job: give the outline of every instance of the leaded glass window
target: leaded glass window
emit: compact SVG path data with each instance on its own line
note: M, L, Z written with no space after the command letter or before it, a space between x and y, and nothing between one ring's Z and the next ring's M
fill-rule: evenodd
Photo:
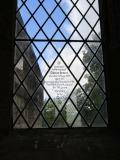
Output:
M107 126L107 108L106 95L104 71L104 65L101 34L99 10L99 4L98 0L17 0L16 21L15 44L14 69L13 110L13 128L59 128L90 127L103 127Z

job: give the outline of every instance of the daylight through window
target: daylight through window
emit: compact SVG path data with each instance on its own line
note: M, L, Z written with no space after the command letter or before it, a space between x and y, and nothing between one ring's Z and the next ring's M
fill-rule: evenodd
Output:
M15 43L14 70L13 109L13 128L45 128L94 127L103 127L107 126L107 108L105 84L103 58L101 34L99 14L99 7L98 0L17 0L16 22Z

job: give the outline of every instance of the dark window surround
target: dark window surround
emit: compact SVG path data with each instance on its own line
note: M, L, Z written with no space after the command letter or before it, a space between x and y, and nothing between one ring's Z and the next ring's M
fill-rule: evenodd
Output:
M119 112L120 110L117 101L119 98L119 94L120 86L118 85L119 79L115 74L119 74L119 60L118 56L115 56L115 51L118 55L119 54L120 46L119 41L120 43L120 34L117 29L119 25L119 20L117 19L119 16L119 9L116 8L120 8L120 4L119 0L115 2L112 0L100 0L100 4L102 21L102 30L104 37L103 47L104 49L104 57L105 69L106 79L108 98L108 107L109 123L108 128L120 128ZM12 96L13 74L13 67L14 45L14 36L15 22L15 18L16 0L12 0L6 4L4 0L0 8L0 14L1 28L0 32L1 38L0 54L1 52L0 65L0 69L1 73L0 84L1 97L0 106L0 131L8 133L10 130L10 123L11 125L10 118L11 120L10 114L12 103Z

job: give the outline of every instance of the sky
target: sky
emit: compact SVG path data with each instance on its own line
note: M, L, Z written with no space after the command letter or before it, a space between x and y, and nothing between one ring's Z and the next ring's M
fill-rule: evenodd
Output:
M78 8L81 12L81 15L75 7L73 9L69 15L68 17L73 24L73 25L70 23L68 19L66 19L64 23L60 25L65 17L64 13L63 13L59 7L57 7L55 11L51 14L51 13L54 8L56 4L54 0L44 0L43 3L42 3L46 10L46 12L42 6L35 12L34 16L35 20L36 19L38 23L38 25L33 18L27 23L26 28L27 32L31 38L40 39L46 39L46 37L43 32L46 32L45 33L49 39L60 40L64 40L64 37L65 36L66 39L70 38L72 40L82 40L82 39L78 33L79 32L83 38L84 39L88 38L88 40L92 40L93 35L94 33L92 32L89 37L87 37L91 30L91 29L87 23L83 18L82 22L81 19L82 19L82 15L84 15L89 7L90 6L87 0L80 0L76 3L76 1L78 0L72 0L73 2L70 0L61 0L60 4L63 10L67 15L73 6L73 4L74 3L75 3ZM55 49L59 52L60 52L64 45L65 45L65 46L60 55L62 55L61 56L68 67L75 56L73 49L74 49L77 53L79 50L81 46L82 48L78 55L82 60L83 55L83 51L85 51L85 47L84 46L82 47L83 43L81 42L71 42L70 44L66 44L63 42L53 42L53 47L51 44L46 44L48 43L46 42L34 42L33 48L37 58L41 52L43 57L44 58L40 57L38 61L38 63L42 72L43 76L44 76L48 69L47 63L50 67L57 56L57 51L56 53ZM26 5L29 9L30 10L28 11L25 6L23 6L21 8L22 2L26 0L18 0L18 8L21 7L20 12L22 16L24 23L25 24L31 16L29 12L29 11L33 14L34 12L39 5L39 4L38 0L27 0L25 3ZM70 68L73 74L75 75L76 79L79 79L84 70L84 67L78 58L77 56L70 67ZM98 16L92 7L87 14L85 16L90 25L93 27L98 19ZM95 0L93 6L99 14L98 4L98 0ZM100 31L100 26L99 21L95 27L95 30L98 34ZM53 18L56 24L54 24L50 18L47 21L48 15L50 13L52 18ZM75 31L73 35L71 37L71 35L74 30L73 26L77 27L78 32ZM84 76L81 82L82 85L86 83L86 78L85 80ZM46 20L45 26L44 24L43 29L43 31L38 29L43 25ZM61 26L60 31L57 31L56 25ZM49 73L48 75L45 79L45 81L49 81ZM46 48L43 53L42 53L42 51L46 45L47 47ZM94 0L88 0L91 4ZM52 90L47 86L45 87L49 90ZM44 62L43 58L46 60L47 64ZM59 3L60 0L55 0ZM36 35L37 31L40 32ZM64 34L65 35L63 36L60 32ZM79 26L77 25L81 21ZM71 87L68 91L68 93L71 89ZM53 95L52 91L50 94ZM57 33L54 35L55 31ZM71 45L73 48L72 50ZM36 48L37 46L38 50Z

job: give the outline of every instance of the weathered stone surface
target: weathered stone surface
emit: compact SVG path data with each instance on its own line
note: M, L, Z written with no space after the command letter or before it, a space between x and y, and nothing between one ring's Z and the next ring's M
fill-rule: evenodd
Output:
M46 160L68 160L66 159L73 160L119 160L120 158L120 154L119 149L120 147L119 132L118 130L118 134L112 131L105 129L97 129L93 130L89 129L80 130L75 129L69 130L70 129L65 130L63 129L61 130L47 130L35 132L33 131L23 132L16 134L16 132L7 137L3 138L4 139L0 141L0 159L3 160L11 159L20 160L27 160L25 159L34 160L32 159L39 160L39 159ZM11 146L12 143L12 148Z
M35 90L36 92L34 98L34 100L40 110L41 106L42 108L43 100L43 91L42 87L37 88L40 84L40 80L42 79L42 74L39 66L35 59L37 59L35 53L33 49L32 44L30 44L30 41L26 41L24 40L29 38L28 37L26 30L24 29L26 28L22 29L22 26L24 26L24 24L21 16L19 12L17 15L18 21L16 21L16 34L20 33L18 37L24 41L17 41L16 43L18 47L18 48L15 49L15 62L19 62L16 65L15 70L18 76L19 76L19 80L20 79L25 81L23 83L29 94L26 93L24 87L21 87L17 93L16 94L15 100L17 105L20 107L21 105L20 111L24 107L26 102L30 99L29 95L30 95L31 97ZM37 110L31 101L30 101L27 106L27 108L23 114L28 123L31 125L31 124L33 120L36 116L38 111ZM17 88L19 82L17 78L15 76L14 84L14 88ZM20 121L19 119L15 127L20 127L24 128L24 127ZM17 112L15 108L14 110L14 120L16 116L17 118L16 112ZM31 68L34 65L32 73L30 70L30 66ZM23 53L23 56L20 60L20 58ZM41 122L38 123L42 126ZM28 73L29 71L29 75ZM39 125L38 127L40 127Z

